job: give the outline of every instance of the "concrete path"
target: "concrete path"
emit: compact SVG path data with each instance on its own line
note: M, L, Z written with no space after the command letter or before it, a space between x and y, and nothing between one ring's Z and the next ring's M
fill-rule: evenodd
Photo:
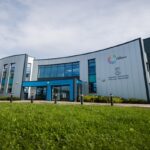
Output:
M150 108L150 104L129 104L121 103L117 104L119 103L114 103L114 106L125 107L141 107ZM57 104L60 105L81 105L81 103L79 102L73 102L61 101L57 101ZM105 106L110 106L110 103L94 103L84 102L83 106L84 105L90 105ZM34 100L34 103L39 104L54 104L54 101L48 101L38 100ZM19 101L13 101L13 103L31 103L31 101L29 100L23 100ZM8 101L0 101L0 103L11 103Z

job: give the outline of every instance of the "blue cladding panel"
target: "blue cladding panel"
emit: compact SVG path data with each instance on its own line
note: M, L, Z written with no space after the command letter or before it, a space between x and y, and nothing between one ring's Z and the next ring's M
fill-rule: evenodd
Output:
M30 81L32 82L28 81L24 81L26 82L23 82L22 86L25 87L32 87L43 86L47 86L47 82L43 81L45 82L41 81L42 82L38 81Z
M52 92L52 86L58 86L69 85L70 91L70 101L73 101L74 99L74 91L73 80L54 80L52 81L27 81L23 82L22 86L25 87L34 87L43 86L47 86L47 100L51 100L52 99L52 95L51 90Z

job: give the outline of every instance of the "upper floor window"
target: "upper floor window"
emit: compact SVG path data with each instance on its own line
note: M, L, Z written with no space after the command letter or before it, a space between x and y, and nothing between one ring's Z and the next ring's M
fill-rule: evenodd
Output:
M26 79L24 80L29 81L31 72L31 63L28 63L26 69Z
M49 78L62 77L66 77L79 76L79 62L74 62L72 63L61 64L49 65L40 65L38 69L38 78Z

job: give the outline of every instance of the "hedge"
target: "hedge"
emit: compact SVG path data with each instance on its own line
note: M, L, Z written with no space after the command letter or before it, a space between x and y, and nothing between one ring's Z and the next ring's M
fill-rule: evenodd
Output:
M110 103L110 97L109 96L105 96L91 95L87 95L83 97L85 103L86 102L90 102L105 103ZM126 99L121 97L113 96L112 99L113 97L113 102L116 103L137 103L142 104L149 103L147 101L140 99L132 98Z
M0 96L0 101L3 100L10 100L10 96ZM18 97L13 96L13 100L20 100L20 98Z

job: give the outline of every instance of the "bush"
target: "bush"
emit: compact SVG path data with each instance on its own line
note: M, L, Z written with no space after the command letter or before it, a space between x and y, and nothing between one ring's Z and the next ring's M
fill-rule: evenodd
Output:
M104 103L108 103L109 102L110 104L110 97L108 96L102 96L98 95L100 96L94 95L88 95L84 96L84 102L91 102ZM136 103L140 104L144 104L148 103L148 102L141 99L132 98L126 99L121 97L113 96L113 102L116 103L133 103L138 104Z
M10 96L0 96L0 100L10 100ZM20 98L18 97L13 96L13 100L20 100Z
M113 102L116 103L123 103L124 99L120 97L113 97Z
M109 97L107 96L97 96L99 97L99 101L97 102L104 103L108 103L109 101Z
M109 101L109 97L107 96L103 96L91 95L88 95L84 96L84 102L96 102L107 103Z
M97 101L98 97L94 95L88 95L84 96L84 101L87 102L92 102Z
M131 103L135 104L133 103L138 104L136 103L140 104L144 104L149 103L147 101L140 99L132 98L128 98L130 99L125 99L124 98L123 103Z

